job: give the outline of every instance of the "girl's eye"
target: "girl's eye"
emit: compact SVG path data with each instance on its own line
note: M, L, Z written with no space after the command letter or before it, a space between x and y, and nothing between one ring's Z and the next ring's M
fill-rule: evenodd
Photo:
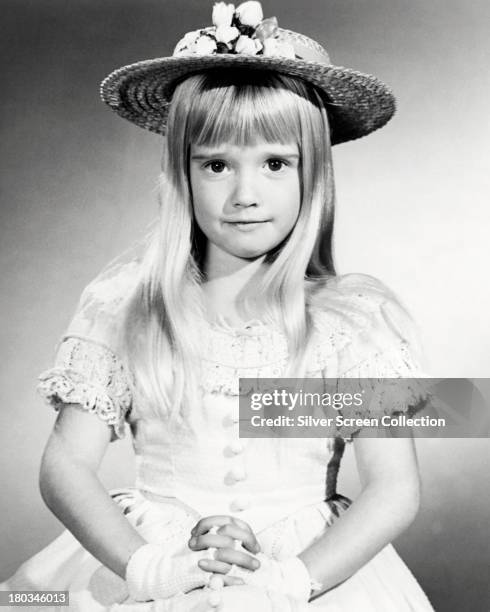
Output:
M206 169L213 173L217 174L221 173L225 170L226 166L225 162L218 160L212 160L214 161L207 162L204 166Z
M282 170L286 164L287 163L283 160L278 158L272 158L268 160L267 161L267 165L269 169L273 172L277 172Z

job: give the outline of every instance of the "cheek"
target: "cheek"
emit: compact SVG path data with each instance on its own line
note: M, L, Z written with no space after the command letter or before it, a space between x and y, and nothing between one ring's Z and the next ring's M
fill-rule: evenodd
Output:
M202 181L195 179L193 180L191 174L191 181L192 199L194 215L198 224L203 231L213 223L219 212L216 202L217 202L216 194L214 190L210 189L209 185Z
M299 214L301 205L301 190L299 180L293 180L282 186L282 187L276 196L276 203L278 208L281 212L280 218L282 226L286 229L290 230L295 224Z

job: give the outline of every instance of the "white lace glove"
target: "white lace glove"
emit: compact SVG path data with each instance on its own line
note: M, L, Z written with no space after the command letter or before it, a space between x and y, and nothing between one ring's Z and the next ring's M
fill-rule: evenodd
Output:
M200 569L197 564L200 559L209 558L208 551L196 552L191 551L178 555L169 555L162 546L151 544L146 544L137 549L130 558L126 570L126 582L130 596L136 601L145 601L168 598L180 593L185 593L208 584L211 574Z
M263 588L267 590L272 590L288 596L298 603L307 603L310 597L312 590L320 589L321 585L313 581L304 563L297 557L291 557L281 561L274 560L262 553L258 553L256 557L261 563L260 568L254 571L243 568L234 565L228 573L228 575L242 578L246 584Z

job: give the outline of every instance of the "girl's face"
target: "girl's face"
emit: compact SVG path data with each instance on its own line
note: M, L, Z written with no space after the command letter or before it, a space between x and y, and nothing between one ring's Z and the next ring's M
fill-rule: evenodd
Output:
M259 142L253 145L239 146L226 144L217 146L191 146L190 161L190 179L195 219L208 241L207 257L226 254L234 258L255 259L265 255L284 240L294 227L299 214L301 197L299 170L300 158L297 144L274 144Z

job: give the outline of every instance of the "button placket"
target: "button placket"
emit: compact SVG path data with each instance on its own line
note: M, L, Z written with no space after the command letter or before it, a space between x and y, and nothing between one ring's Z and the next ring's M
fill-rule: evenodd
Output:
M238 487L237 495L230 502L230 510L233 512L239 512L244 510L250 506L251 500L249 496L241 492L240 493L241 483L247 479L247 472L244 459L244 453L246 446L246 442L238 437L238 430L237 426L239 419L230 414L229 417L234 420L235 426L235 437L227 446L225 450L228 451L228 456L232 462L232 466L225 478L225 482L231 486Z
M231 485L236 485L240 482L246 480L247 474L243 453L245 449L245 445L240 440L236 438L229 444L224 452L228 451L228 456L231 462L231 466L224 481Z

